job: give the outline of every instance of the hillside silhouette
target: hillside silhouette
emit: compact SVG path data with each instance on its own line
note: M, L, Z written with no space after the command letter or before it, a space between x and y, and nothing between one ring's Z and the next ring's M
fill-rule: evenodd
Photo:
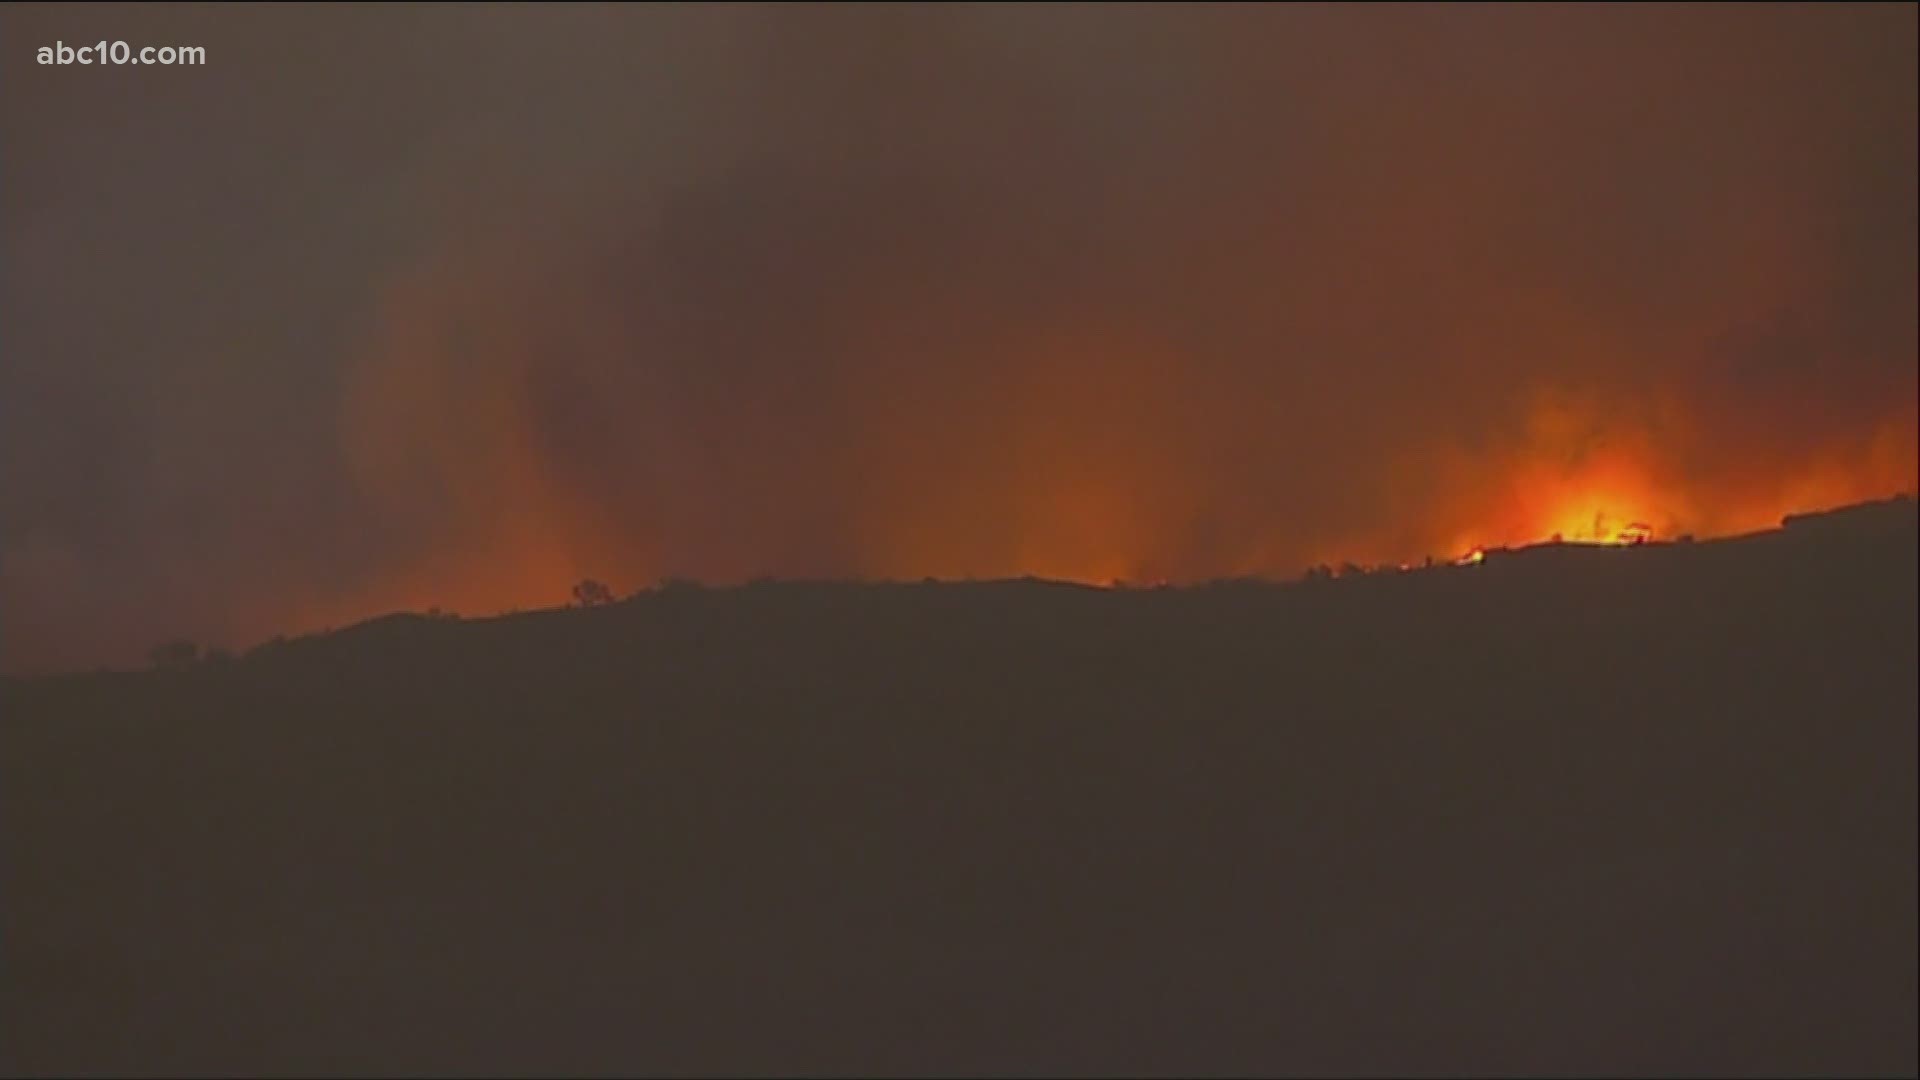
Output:
M1483 564L1266 585L1101 590L1036 581L663 589L618 602L484 620L396 616L214 662L8 683L0 739L0 1065L15 1074L767 1073L1048 1074L1912 1074L1916 1068L1916 515L1908 499L1789 520L1783 529L1725 541L1496 551Z

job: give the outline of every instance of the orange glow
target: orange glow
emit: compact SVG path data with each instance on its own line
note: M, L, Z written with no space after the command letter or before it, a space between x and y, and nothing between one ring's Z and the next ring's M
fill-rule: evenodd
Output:
M1407 569L1434 558L1471 566L1490 550L1548 542L1624 545L1694 535L1702 539L1773 527L1786 515L1880 497L1915 488L1912 421L1897 420L1858 449L1782 466L1782 475L1735 475L1697 484L1663 459L1661 442L1647 431L1588 423L1560 406L1540 406L1520 443L1486 455L1432 453L1414 466L1432 479L1429 498L1374 514L1383 527L1309 549L1303 528L1256 520L1234 549L1182 548L1181 537L1208 519L1173 460L1143 439L1129 443L1088 425L1066 396L999 425L1008 457L997 460L963 442L950 448L900 435L906 456L931 469L948 468L944 483L916 483L882 454L862 465L869 475L901 485L878 489L873 505L851 504L830 522L782 532L778 523L810 509L775 489L755 496L767 522L690 548L667 533L678 521L713 512L703 501L635 526L590 500L539 445L526 405L513 396L517 372L493 385L474 379L459 359L428 350L374 369L361 397L368 418L358 432L367 483L398 514L412 514L423 489L451 508L453 521L426 558L394 567L353 594L315 599L300 621L306 626L339 625L387 610L437 607L470 615L561 605L572 582L591 575L627 594L673 574L724 585L758 576L884 580L1042 578L1109 587L1118 582L1187 582L1248 575L1290 581L1318 562L1335 576L1372 567ZM459 385L486 436L476 444L436 407L446 385ZM804 541L823 554L793 558Z
M1509 467L1482 490L1462 492L1458 510L1438 504L1424 533L1437 541L1415 541L1360 542L1334 549L1334 559L1310 559L1278 528L1265 534L1267 556L1225 564L1179 555L1143 516L1138 494L1117 483L1067 486L1026 502L1023 518L1002 523L989 516L971 524L949 516L965 507L925 503L926 528L917 533L904 518L871 534L869 550L851 563L832 563L772 576L897 580L1038 577L1112 588L1123 582L1176 584L1246 574L1288 581L1319 560L1345 574L1349 564L1411 570L1434 551L1458 565L1480 564L1489 550L1551 541L1619 545L1670 540L1687 533L1703 539L1776 526L1788 513L1824 509L1913 488L1913 479L1822 465L1718 505L1682 486L1662 482L1656 471L1624 458L1570 470L1526 461ZM315 598L296 621L296 630L342 625L386 611L438 608L474 616L563 605L571 583L589 575L607 581L621 596L681 572L712 583L742 582L754 576L752 544L705 565L665 564L652 560L644 536L629 541L598 530L591 515L529 477L516 482L510 469L502 478L529 486L524 497L545 508L530 515L504 517L478 535L464 552L401 567L352 595ZM1457 515L1480 522L1449 530L1445 524Z
M1433 497L1416 511L1429 524L1405 524L1381 537L1355 535L1322 557L1325 561L1363 556L1373 559L1401 558L1425 538L1462 565L1483 561L1486 550L1555 542L1614 545L1669 541L1685 536L1708 539L1777 527L1786 515L1822 510L1916 490L1916 428L1910 404L1864 437L1803 459L1770 460L1754 450L1755 466L1692 477L1674 461L1701 438L1685 424L1669 418L1663 429L1595 419L1593 413L1551 398L1537 399L1522 439L1492 456L1438 455L1439 464L1419 462L1410 467L1435 476Z
M927 341L914 310L847 301L848 351L861 356L929 356L923 364L869 364L830 385L763 386L765 379L648 367L643 331L549 281L553 269L460 258L394 284L379 337L362 355L345 398L343 440L358 492L399 541L349 585L328 587L260 619L268 633L335 626L388 611L436 607L472 616L565 604L573 582L592 576L623 596L672 576L725 585L754 579L981 580L1031 576L1100 586L1253 577L1292 581L1316 565L1330 574L1484 560L1486 551L1552 541L1615 544L1722 536L1776 526L1784 516L1915 490L1915 406L1895 401L1870 431L1817 430L1791 441L1653 390L1520 387L1483 401L1466 394L1407 411L1403 395L1353 397L1336 418L1195 377L1184 352L1089 319L1003 326L950 347Z

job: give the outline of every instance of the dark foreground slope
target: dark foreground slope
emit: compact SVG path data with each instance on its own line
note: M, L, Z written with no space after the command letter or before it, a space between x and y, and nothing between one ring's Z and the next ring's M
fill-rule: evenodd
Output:
M606 608L464 623L399 618L192 670L10 684L0 746L4 879L0 1042L9 1071L187 1073L488 1072L1389 1072L1912 1073L1916 1067L1916 525L1910 501L1739 541L1626 550L1535 550L1465 568L1297 586L1106 592L1040 584L674 590Z

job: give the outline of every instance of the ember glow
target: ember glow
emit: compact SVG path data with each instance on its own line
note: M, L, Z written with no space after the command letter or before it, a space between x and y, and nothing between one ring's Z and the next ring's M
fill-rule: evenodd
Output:
M0 403L32 402L0 425L0 588L10 669L128 661L169 635L233 645L429 606L472 615L561 604L584 576L629 593L665 579L1047 577L1097 584L1298 577L1310 567L1423 567L1506 546L1715 537L1775 526L1783 516L1917 489L1916 15L1913 6L1705 7L840 9L434 9L397 23L374 9L276 9L277 41L322 37L352 56L321 71L252 40L182 33L159 8L142 34L237 58L156 95L112 95L69 71L0 64L4 103L33 103L6 132L7 343ZM93 40L51 21L17 38Z
M1654 539L1670 539L1690 531L1688 521L1698 503L1690 494L1658 488L1636 472L1610 475L1580 475L1558 482L1535 469L1524 469L1508 484L1515 488L1516 513L1524 524L1499 534L1500 546L1543 541L1608 545L1624 545ZM1476 548L1487 546L1488 537L1470 545Z

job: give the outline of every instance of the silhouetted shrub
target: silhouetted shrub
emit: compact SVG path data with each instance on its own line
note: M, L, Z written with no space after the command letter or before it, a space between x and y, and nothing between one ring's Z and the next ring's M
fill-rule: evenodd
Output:
M672 576L662 579L658 587L660 592L673 593L696 591L702 588L699 582L691 578L680 576Z
M229 649L222 647L209 647L205 652L203 658L205 662L212 664L222 664L231 662L234 658L234 654Z
M591 607L611 603L614 598L611 589L603 583L592 579L584 579L572 588L572 598L580 607Z
M155 668L180 668L194 663L199 658L199 648L196 643L185 639L176 639L156 645L149 651L149 659Z

